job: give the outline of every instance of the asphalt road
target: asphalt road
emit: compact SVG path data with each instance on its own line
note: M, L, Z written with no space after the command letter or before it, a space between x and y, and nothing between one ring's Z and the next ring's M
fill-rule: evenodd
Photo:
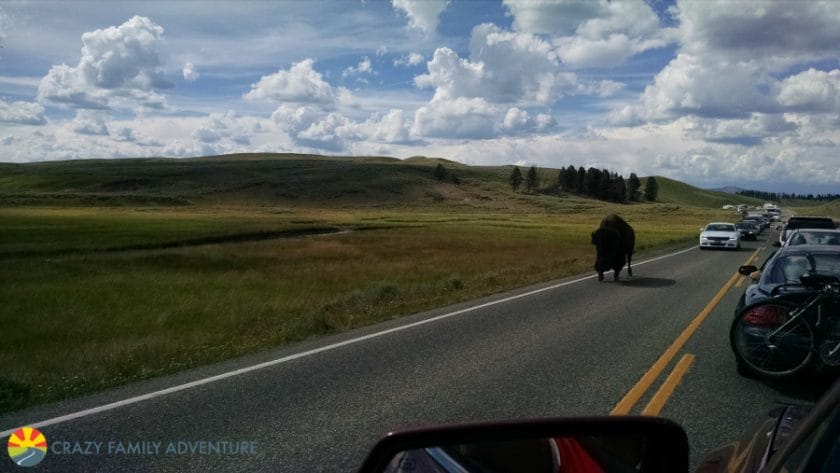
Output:
M600 283L588 274L388 322L377 326L125 387L93 396L0 416L0 431L47 421L41 428L51 446L38 471L290 471L354 471L374 442L388 431L441 423L549 416L608 415L682 334L682 341L662 363L664 369L625 411L640 415L668 374L686 354L694 355L686 373L662 407L661 415L677 421L687 429L695 462L703 452L732 440L756 422L778 401L812 401L823 387L771 385L738 377L728 345L728 329L735 303L743 288L735 286L737 268L753 256L760 264L769 252L766 233L758 243L746 243L741 251L704 251L694 248L634 266L635 277ZM7 456L0 455L0 472L17 468ZM703 320L693 333L685 332L691 322Z

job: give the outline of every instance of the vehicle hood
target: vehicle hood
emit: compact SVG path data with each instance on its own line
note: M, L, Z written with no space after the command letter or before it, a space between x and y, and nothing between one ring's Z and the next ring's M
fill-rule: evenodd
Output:
M723 237L728 238L736 236L739 232L721 231L705 231L701 233L702 237L710 238L711 237Z

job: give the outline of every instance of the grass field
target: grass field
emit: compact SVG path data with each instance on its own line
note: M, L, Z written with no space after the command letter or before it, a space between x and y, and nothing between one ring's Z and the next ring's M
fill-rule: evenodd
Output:
M637 229L637 253L694 242L700 225L731 215L708 206L690 206L690 189L681 186L677 198L666 189L661 204L616 205L574 197L512 194L504 183L510 168L453 167L463 184L441 184L427 177L436 160L416 159L402 166L384 158L350 163L320 158L289 157L295 170L323 164L321 191L310 187L320 179L313 167L302 183L280 187L276 180L288 170L264 169L269 161L254 157L240 168L231 165L244 157L227 160L153 161L130 161L121 168L111 162L63 163L20 168L0 181L0 301L0 324L6 328L0 354L0 412L56 400L412 313L555 278L591 271L594 255L588 236L604 215L616 211ZM366 179L390 184L366 188ZM209 172L205 167L217 168L227 179ZM350 184L336 176L353 175ZM142 204L126 196L143 196ZM161 201L186 203L160 206ZM270 177L258 183L261 171Z

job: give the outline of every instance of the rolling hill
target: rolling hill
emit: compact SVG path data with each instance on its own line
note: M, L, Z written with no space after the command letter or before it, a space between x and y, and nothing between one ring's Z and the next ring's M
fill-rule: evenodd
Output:
M512 205L545 207L559 200L554 196L513 194L508 184L512 166L470 166L439 158L414 157L403 160L386 157L333 157L293 154L238 154L220 156L178 159L148 158L110 160L86 160L16 164L0 164L0 205L146 205L163 206L231 204L342 207L403 207L468 203L473 207L508 208ZM734 202L731 194L701 189L663 177L656 177L660 186L659 201L663 203L713 208ZM557 169L540 169L541 186L548 187L556 179ZM447 177L442 181L434 178L434 168L441 163L447 170ZM760 200L738 197L739 202L755 204ZM587 200L568 195L567 200Z

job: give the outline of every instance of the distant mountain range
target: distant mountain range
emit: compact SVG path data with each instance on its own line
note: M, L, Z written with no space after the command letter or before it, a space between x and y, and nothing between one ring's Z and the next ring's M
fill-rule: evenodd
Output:
M710 190L718 192L722 192L732 194L736 194L739 192L745 191L746 189L735 186L726 186L724 187L712 189L708 189Z

